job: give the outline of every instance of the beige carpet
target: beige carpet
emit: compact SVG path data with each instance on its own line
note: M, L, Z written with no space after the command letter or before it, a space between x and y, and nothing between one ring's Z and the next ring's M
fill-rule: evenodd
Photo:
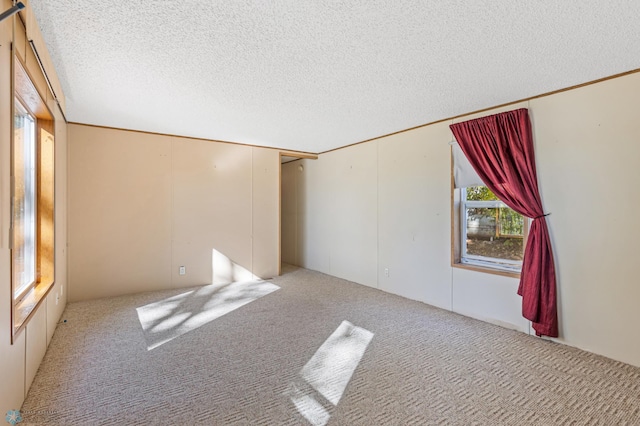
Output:
M500 425L640 425L640 369L559 344L555 344L315 272L298 269L270 281L280 289L254 290L250 298L243 297L242 288L221 295L200 289L167 291L69 304L63 317L68 323L59 325L22 409L23 424L76 425ZM200 314L209 309L218 309L226 301L237 304L236 310L222 309L221 316ZM157 306L164 307L156 319L144 315ZM163 339L156 340L148 334L157 329Z

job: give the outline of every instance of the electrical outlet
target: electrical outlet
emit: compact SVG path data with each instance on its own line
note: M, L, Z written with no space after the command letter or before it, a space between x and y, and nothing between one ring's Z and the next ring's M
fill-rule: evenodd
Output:
M385 276L388 277L390 276L389 272L389 268L385 268L384 271Z
M180 266L179 269L179 275L185 275L186 273L186 267L184 266Z

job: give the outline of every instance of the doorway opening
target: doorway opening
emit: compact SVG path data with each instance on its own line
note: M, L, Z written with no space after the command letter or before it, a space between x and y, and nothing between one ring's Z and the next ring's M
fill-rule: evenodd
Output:
M306 169L309 161L317 159L317 155L297 152L280 152L280 219L279 223L280 229L280 267L279 274L282 275L304 266L304 255L302 242L304 233L304 221L303 212L306 177Z

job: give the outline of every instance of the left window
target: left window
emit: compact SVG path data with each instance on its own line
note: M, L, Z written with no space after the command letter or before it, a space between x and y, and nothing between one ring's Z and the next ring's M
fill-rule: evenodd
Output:
M15 55L14 60L14 84L11 161L11 290L13 303L11 312L12 340L26 325L54 284L55 225L54 220L55 205L54 200L54 123L53 116L33 82L21 59Z
M19 301L32 289L36 281L37 240L36 236L37 214L36 154L35 118L29 113L24 105L16 97L15 102L14 124L13 183L14 187L12 220L13 226L13 246L12 269L13 295L14 299Z

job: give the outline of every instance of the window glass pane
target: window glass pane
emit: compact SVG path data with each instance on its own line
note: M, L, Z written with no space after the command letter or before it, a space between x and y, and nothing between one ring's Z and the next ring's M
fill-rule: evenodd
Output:
M466 188L466 199L469 201L499 201L499 199L488 187L484 186L473 186Z
M513 236L522 238L524 234L524 217L507 207L502 207L498 209L498 237L504 237Z
M36 155L35 124L34 120L16 99L15 105L14 128L14 143L13 167L14 173L13 226L13 271L14 297L18 297L22 291L35 281L36 269L36 180L35 171Z
M503 259L521 262L523 255L524 218L509 208L503 207L484 207L482 208L466 208L466 254L470 255L487 257L497 259Z
M523 251L525 228L525 220L523 216L518 214L506 206L485 186L474 186L463 189L461 233L462 239L461 262L509 270L519 270L523 257Z

